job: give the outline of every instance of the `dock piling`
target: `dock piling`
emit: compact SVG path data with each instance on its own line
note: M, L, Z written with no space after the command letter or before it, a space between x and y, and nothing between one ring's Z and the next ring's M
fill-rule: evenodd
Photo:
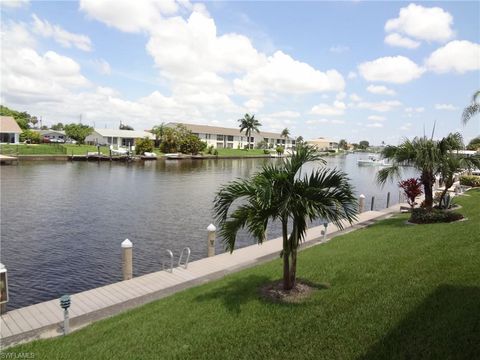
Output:
M132 279L133 275L133 250L133 245L132 243L128 238L121 243L122 251L122 264L123 280L128 280Z
M390 192L387 193L386 208L389 208L390 202Z
M364 211L365 203L365 195L363 194L362 193L359 197L359 208L358 212L361 213Z
M216 231L216 227L212 224L211 224L207 227L208 235L208 240L207 238L208 246L208 257L211 257L215 255L215 245Z
M372 196L371 205L371 211L375 210L374 209L375 196Z

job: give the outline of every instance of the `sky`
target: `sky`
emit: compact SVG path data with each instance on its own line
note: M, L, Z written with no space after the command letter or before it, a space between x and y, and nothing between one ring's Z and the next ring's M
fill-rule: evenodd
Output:
M373 144L397 144L404 138L431 134L433 127L437 138L458 130L467 141L480 134L480 120L478 116L463 127L461 120L462 111L480 85L480 2L315 1L299 2L277 1L227 1L191 2L187 0L101 0L55 1L1 0L1 67L0 100L3 105L41 117L44 126L60 122L80 122L99 128L118 128L121 121L140 131L161 123L180 122L232 127L238 127L237 120L247 113L254 114L262 124L262 130L279 132L288 127L291 134L306 139L325 137L352 142L366 140Z

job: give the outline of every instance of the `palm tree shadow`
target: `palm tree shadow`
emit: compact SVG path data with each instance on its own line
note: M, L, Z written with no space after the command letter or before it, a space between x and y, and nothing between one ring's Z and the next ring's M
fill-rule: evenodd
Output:
M200 302L220 299L223 304L228 311L233 313L240 314L242 305L256 299L261 299L258 290L259 286L272 280L268 276L250 275L246 277L232 279L226 284L224 286L218 287L196 297L195 300Z
M371 347L359 360L384 359L471 359L478 358L480 351L480 287L462 287L447 285L442 285L432 293L383 338Z

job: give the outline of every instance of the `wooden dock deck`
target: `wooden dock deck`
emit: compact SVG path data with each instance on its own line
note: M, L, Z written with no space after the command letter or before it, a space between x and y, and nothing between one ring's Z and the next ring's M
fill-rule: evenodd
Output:
M178 291L216 279L220 278L225 275L277 257L282 247L282 238L276 238L265 242L261 245L254 245L235 250L232 254L226 253L221 254L189 263L187 269L179 267L173 269L172 273L165 271L160 271L75 294L71 296L70 318L70 328L74 330L93 322L172 294ZM59 299L52 300L9 311L0 317L0 339L2 348L21 342L36 339L57 336L62 333L63 311L59 305ZM342 232L351 231L370 224L374 221L399 211L400 203L382 211L370 211L360 214L357 222ZM308 230L304 247L312 246L323 242L323 226L317 226ZM339 234L339 229L330 223L327 229L328 240L334 235Z

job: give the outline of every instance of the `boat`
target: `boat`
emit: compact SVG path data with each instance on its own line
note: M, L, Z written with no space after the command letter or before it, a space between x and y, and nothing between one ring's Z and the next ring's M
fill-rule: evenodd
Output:
M151 152L144 152L144 155L141 156L141 159L144 160L155 160L157 159L157 155L155 153Z
M165 158L169 160L175 160L190 159L191 157L190 155L186 155L181 153L167 153L169 154L165 154Z
M359 159L357 160L357 164L360 166L388 166L390 165L386 163L385 160L381 159L380 158L376 156L371 155L366 159Z

